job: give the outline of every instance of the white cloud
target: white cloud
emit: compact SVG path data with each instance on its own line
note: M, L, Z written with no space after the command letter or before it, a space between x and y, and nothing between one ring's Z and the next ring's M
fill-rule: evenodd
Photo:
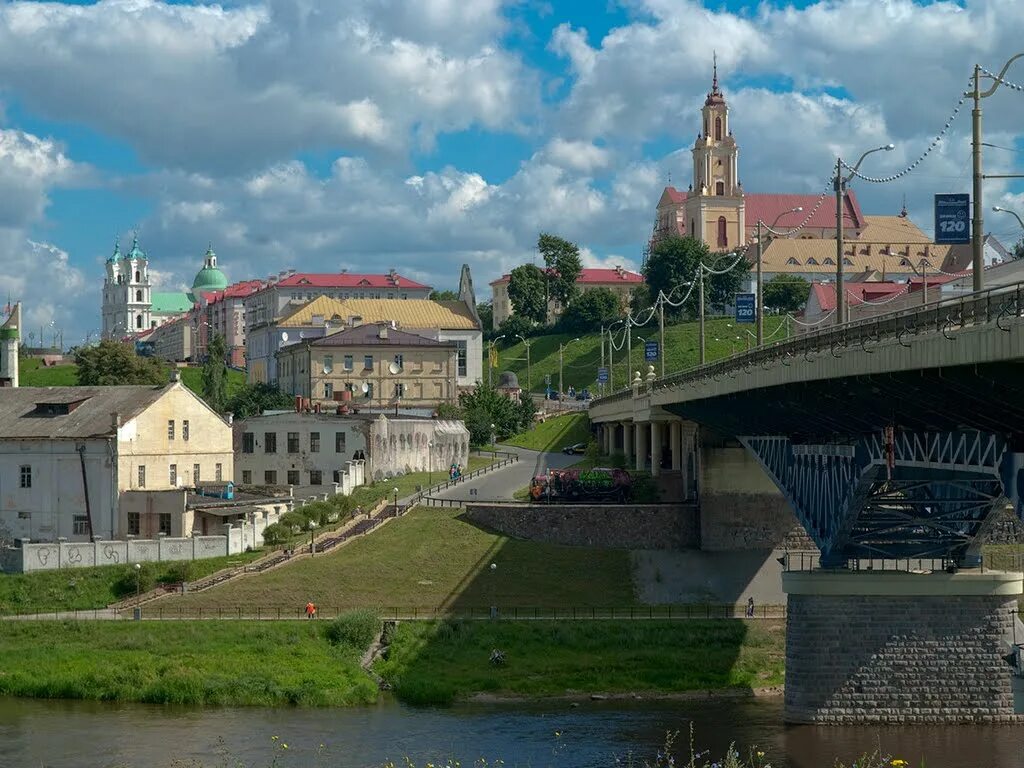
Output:
M585 141L571 141L556 137L548 145L545 150L545 154L551 162L564 168L585 173L589 173L609 166L612 159L611 153L607 150Z

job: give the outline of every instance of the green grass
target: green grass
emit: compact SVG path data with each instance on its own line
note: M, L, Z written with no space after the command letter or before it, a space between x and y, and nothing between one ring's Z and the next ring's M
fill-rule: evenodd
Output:
M399 500L414 494L418 487L425 489L432 484L437 484L448 479L448 467L438 467L434 472L415 472L384 480L380 480L355 489L351 495L353 501L367 510L382 500L392 501L394 497L394 489L398 487L398 496ZM470 456L467 464L463 468L464 474L494 463L494 456Z
M20 375L20 385L28 387L65 386L77 386L77 366L73 364L43 368L39 359L21 360ZM193 391L200 394L202 387L202 369L198 367L181 368L182 382ZM230 398L245 385L245 372L229 369L227 373L227 394Z
M585 335L564 348L562 372L564 387L589 388L593 395L597 393L596 375L601 362L599 333ZM574 336L563 334L549 334L531 338L529 389L534 392L544 392L544 375L550 375L553 387L558 388L559 370L559 344L569 342ZM666 374L693 367L699 362L698 322L688 322L665 327ZM706 360L710 362L746 348L746 341L754 342L744 329L754 330L753 325L738 328L732 318L713 318L706 321ZM648 363L643 361L643 344L636 340L637 335L651 342L659 338L656 318L647 326L634 329L632 364L628 366L625 361L626 349L614 353L613 382L615 389L623 388L636 370L646 373ZM521 386L527 386L526 352L522 342L506 345L499 341L499 371L510 370L516 372ZM765 317L765 338L769 342L784 338L785 330L775 333L784 319L777 317ZM622 342L621 325L616 343ZM660 373L660 363L655 362L656 372Z
M256 607L293 612L311 599L331 615L337 610L363 607L431 609L441 607L485 609L493 603L506 607L626 606L635 604L629 552L563 546L510 539L481 529L459 518L461 509L417 509L374 532L324 555L302 559L265 573L241 578L201 593L170 596L158 600L154 606L172 612L242 608L255 614ZM491 562L498 564L495 572L488 569Z
M33 572L25 574L0 574L0 615L26 614L59 611L90 610L104 607L120 599L114 586L131 566L121 565ZM191 580L196 580L222 569L247 563L262 557L265 553L257 551L222 557L191 561ZM157 581L173 581L174 562L155 563Z
M509 445L540 451L561 451L564 447L578 443L586 443L593 439L588 415L582 411L550 418L541 423L537 423L530 429L505 441Z
M341 706L370 703L378 699L377 687L358 665L363 648L331 644L326 637L327 622L71 622L0 622L0 658L5 659L0 674L0 695L47 698L129 701L162 704L246 706Z
M780 685L784 681L784 622L695 621L668 621L404 622L399 625L387 659L378 662L376 670L394 686L397 697L415 704L444 704L479 693L536 697L599 693L668 693L725 688L748 689ZM492 648L505 652L506 664L495 667L488 662Z
M182 378L182 383L195 393L201 394L202 390L202 367L187 367L180 369ZM231 369L227 369L227 375L226 390L228 399L232 398L239 390L243 388L246 382L246 374L242 371Z

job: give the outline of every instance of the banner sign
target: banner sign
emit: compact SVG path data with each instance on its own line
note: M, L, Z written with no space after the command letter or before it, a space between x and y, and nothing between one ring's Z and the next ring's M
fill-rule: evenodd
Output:
M644 356L646 361L654 361L659 359L659 343L656 341L646 341L644 348Z
M756 298L754 293L737 293L735 296L735 321L738 323L755 323L755 316Z
M970 196L966 194L935 194L934 199L935 231L935 244L965 244L971 242L970 211Z

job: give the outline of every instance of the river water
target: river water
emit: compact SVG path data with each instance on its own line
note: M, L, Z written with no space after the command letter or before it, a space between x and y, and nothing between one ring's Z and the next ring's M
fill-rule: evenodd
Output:
M698 749L711 749L710 757L720 757L733 739L743 752L754 745L767 753L773 768L832 768L837 757L849 763L862 753L877 748L917 766L922 757L927 768L1024 768L1024 726L899 727L783 727L781 700L642 702L588 701L573 707L565 703L525 704L467 704L441 709L409 708L388 698L373 707L346 709L191 709L85 702L0 699L0 766L16 768L159 767L176 765L229 766L269 766L274 757L272 736L289 745L287 751L278 750L278 766L378 766L392 758L397 764L409 755L417 766L456 757L468 768L479 758L504 760L504 767L594 768L627 764L630 755L640 762L655 755L669 731L680 731L679 745L686 756L689 725L694 724Z

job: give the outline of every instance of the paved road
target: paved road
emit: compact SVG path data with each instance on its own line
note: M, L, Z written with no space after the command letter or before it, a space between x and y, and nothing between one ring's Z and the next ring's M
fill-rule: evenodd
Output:
M563 468L579 462L582 456L570 456L560 453L545 453L508 446L499 446L500 449L518 454L520 458L518 462L488 473L432 495L436 497L458 500L478 500L483 501L512 500L514 492L527 486L535 475L546 472L548 468Z

